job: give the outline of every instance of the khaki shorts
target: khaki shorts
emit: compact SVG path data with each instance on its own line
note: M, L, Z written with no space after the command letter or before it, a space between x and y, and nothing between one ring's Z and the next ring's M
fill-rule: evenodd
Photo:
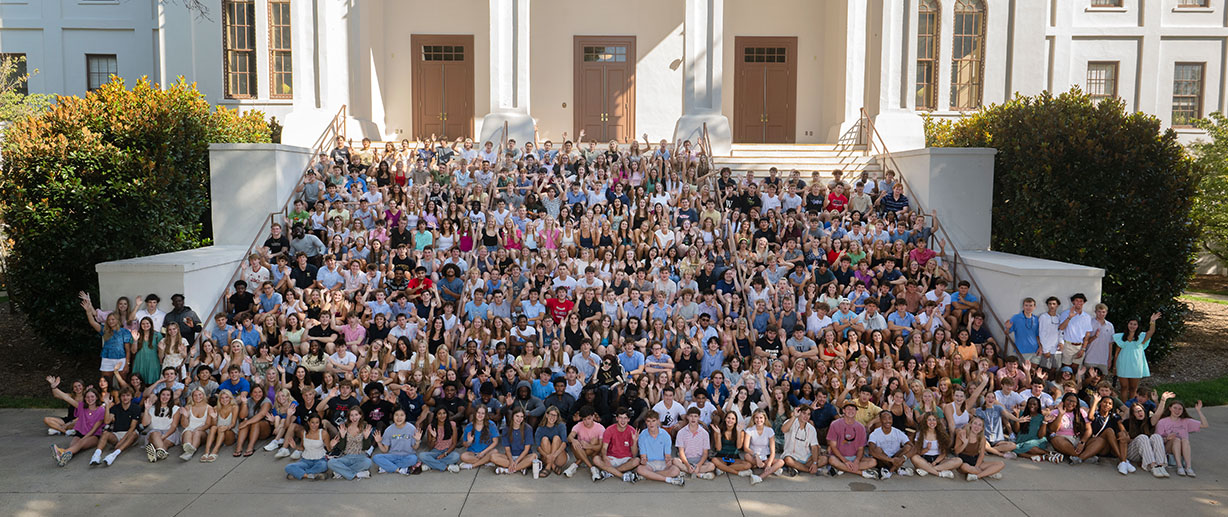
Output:
M621 458L609 457L609 461L612 467L620 467L630 461L632 459L629 457L625 458Z
M648 468L655 472L659 472L668 469L670 466L666 461L662 460L658 461L654 460L647 461Z
M1076 356L1082 349L1082 343L1077 343L1063 342L1061 349L1061 361L1063 365L1082 365L1086 354Z

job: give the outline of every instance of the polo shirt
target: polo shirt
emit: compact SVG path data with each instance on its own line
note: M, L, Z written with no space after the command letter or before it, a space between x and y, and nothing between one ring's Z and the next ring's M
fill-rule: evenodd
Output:
M633 427L629 425L620 431L616 424L604 429L602 436L602 441L607 447L607 453L610 458L628 458L632 457L632 446L635 439L635 431ZM641 450L642 455L647 451ZM667 437L669 433L664 433Z
M668 432L658 427L656 436L654 437L648 428L640 432L638 441L640 454L648 459L648 461L664 461L670 454L672 450L672 441ZM611 456L615 458L611 448Z
M693 432L689 425L679 430L676 437L676 445L680 452L680 455L685 455L688 460L693 462L699 460L705 451L710 449L710 436L706 429L701 425L697 426L697 430ZM641 451L643 446L641 437Z

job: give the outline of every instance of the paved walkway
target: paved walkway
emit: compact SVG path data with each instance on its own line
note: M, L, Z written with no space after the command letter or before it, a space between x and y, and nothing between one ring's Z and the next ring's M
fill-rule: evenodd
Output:
M1090 515L1228 515L1228 432L1228 407L1206 408L1213 427L1194 436L1199 478L1156 479L1141 472L1123 477L1109 464L1069 466L1010 461L1003 480L969 482L925 477L869 481L859 478L772 478L752 488L746 478L719 477L712 481L690 480L684 488L642 481L632 486L613 479L595 483L579 472L575 478L552 477L535 482L524 476L495 476L490 469L453 474L430 472L419 476L379 475L364 481L291 482L284 478L282 461L274 461L268 452L241 460L224 453L215 464L183 463L174 457L150 466L139 451L126 452L111 468L88 468L88 457L76 457L66 468L57 468L50 457L50 443L66 444L65 437L46 437L40 421L48 410L0 410L0 504L0 516L109 516L321 515L623 515L727 515L812 516L837 512L870 515L1017 515L1050 516L1078 511Z

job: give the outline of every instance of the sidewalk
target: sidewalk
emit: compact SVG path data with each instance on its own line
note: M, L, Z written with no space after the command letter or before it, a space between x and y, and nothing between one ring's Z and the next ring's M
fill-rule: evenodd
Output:
M0 515L27 516L45 515L210 516L232 512L246 516L310 514L355 517L369 515L665 515L685 509L688 515L813 515L834 512L873 515L1061 515L1080 508L1094 515L1225 515L1228 502L1228 448L1228 407L1205 408L1212 427L1193 436L1198 478L1159 479L1142 472L1121 477L1110 460L1097 465L1066 466L1010 460L1001 480L962 481L918 477L873 481L851 476L770 478L752 488L746 478L722 476L711 481L689 480L684 488L645 481L632 485L612 479L593 484L582 469L573 479L556 476L536 481L521 475L496 476L488 469L453 474L430 472L418 476L380 475L361 481L292 482L285 479L282 462L261 451L249 458L233 458L226 449L215 463L182 462L175 457L150 465L139 450L126 451L111 468L88 467L88 454L76 457L64 468L56 468L50 453L50 444L67 445L67 437L47 437L40 418L60 410L0 410L0 454L7 460L0 465Z

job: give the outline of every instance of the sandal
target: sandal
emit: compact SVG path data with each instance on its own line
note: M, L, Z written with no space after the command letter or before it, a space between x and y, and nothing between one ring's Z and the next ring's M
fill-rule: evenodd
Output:
M236 449L232 455L234 457L239 457L243 456L243 455L242 451L237 450Z
M253 455L254 453L255 452L251 449L248 449L243 453L243 457L249 457Z

